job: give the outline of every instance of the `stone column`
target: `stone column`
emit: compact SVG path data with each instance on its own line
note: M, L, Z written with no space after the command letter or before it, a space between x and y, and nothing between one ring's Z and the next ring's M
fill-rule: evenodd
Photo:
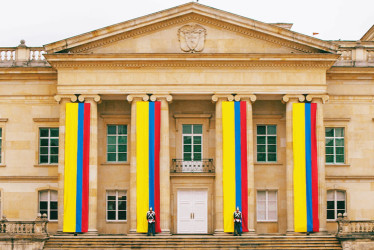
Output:
M283 103L286 103L286 190L287 212L287 233L291 234L294 233L294 218L293 187L293 145L292 112L292 104L300 101L301 102L305 101L305 97L302 95L292 95L286 94L288 95L283 96Z
M214 214L214 234L219 235L224 234L223 217L223 190L222 186L223 182L223 160L222 127L222 101L233 101L234 97L229 94L217 94L212 96L212 101L216 103L215 121L215 125L216 129L215 134L216 134L215 139L216 140L215 144L215 200L214 205L215 203L214 209L215 207Z
M90 103L90 135L89 170L89 215L88 230L87 234L98 234L97 227L97 207L98 209L97 197L98 189L97 191L98 183L98 116L97 105L101 99L99 95L79 95L78 100L82 102Z
M317 154L318 158L317 162L318 166L318 180L319 186L318 190L319 196L319 221L320 225L319 229L320 233L327 233L327 227L326 223L327 219L327 202L325 170L325 131L324 124L323 107L325 103L329 100L329 95L307 95L306 100L317 104L316 124L317 150Z
M64 199L64 179L65 149L65 127L66 111L65 107L67 102L73 102L77 101L77 97L74 95L57 95L53 98L59 103L59 149L58 172L58 233L63 233L63 225L64 203L63 205Z
M255 188L254 165L254 154L253 147L254 143L253 138L253 112L252 105L256 100L256 96L252 94L239 94L235 96L235 101L247 101L247 166L248 172L247 170L248 186L248 225L249 233L255 233L255 213L256 209L255 198Z
M129 228L129 232L133 234L137 233L137 227L136 222L137 224L136 211L136 103L139 101L149 101L149 96L145 94L132 94L127 96L127 101L131 102L131 110L130 133L130 181L129 204L129 220L130 224Z
M151 101L161 101L161 114L160 137L160 195L160 211L161 233L164 235L170 235L171 216L170 209L171 211L170 200L170 157L169 134L169 104L172 100L172 96L167 94L163 95L152 95L150 98Z

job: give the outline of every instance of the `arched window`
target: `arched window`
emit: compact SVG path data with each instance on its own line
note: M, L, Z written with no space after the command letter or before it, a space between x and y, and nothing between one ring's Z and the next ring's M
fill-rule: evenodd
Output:
M39 191L39 213L43 214L47 214L47 217L49 221L54 221L58 220L58 206L57 195L57 191L53 190L41 190L43 191Z
M344 214L346 211L346 192L343 190L328 190L327 193L327 219L330 220L335 220L339 217L338 216L339 213Z

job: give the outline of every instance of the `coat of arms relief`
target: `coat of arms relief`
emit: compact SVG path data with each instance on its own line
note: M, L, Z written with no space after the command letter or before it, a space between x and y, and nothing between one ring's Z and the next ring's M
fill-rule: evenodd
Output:
M185 25L178 29L178 38L180 42L181 49L185 52L190 52L192 53L197 52L201 52L204 48L205 38L207 33L205 28L197 24L188 24L190 25Z

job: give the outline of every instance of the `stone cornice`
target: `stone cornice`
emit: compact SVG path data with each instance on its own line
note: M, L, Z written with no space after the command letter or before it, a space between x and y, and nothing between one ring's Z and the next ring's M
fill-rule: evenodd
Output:
M10 79L13 80L57 80L57 74L56 70L51 67L32 68L28 67L10 67L8 68L0 68L0 81L4 80L9 81Z
M64 99L70 99L71 102L76 102L78 99L76 95L55 95L54 98L59 104L61 100Z
M284 103L290 102L288 101L292 99L296 99L300 102L304 102L305 100L305 96L300 94L287 94L283 96L282 101Z
M60 54L46 55L51 65L56 69L80 67L81 68L127 68L178 67L239 67L246 68L250 67L265 68L273 68L277 67L288 68L304 68L329 69L335 62L338 56L330 54L239 54L212 54L208 53L206 54Z
M298 33L273 25L264 23L251 19L223 11L192 2L166 10L117 24L63 40L50 44L44 46L47 52L51 53L67 49L79 50L82 51L90 49L133 36L137 36L147 32L153 32L158 29L184 22L192 21L200 23L213 25L238 32L236 29L242 29L253 36L260 39L264 36L268 36L270 41L280 44L285 43L289 43L298 50L310 53L311 50L321 50L333 52L337 50L338 46L332 43Z

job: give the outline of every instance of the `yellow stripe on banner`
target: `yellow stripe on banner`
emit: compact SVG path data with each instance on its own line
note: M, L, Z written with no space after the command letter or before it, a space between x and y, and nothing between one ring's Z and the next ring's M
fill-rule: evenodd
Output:
M64 195L63 232L76 232L76 194L77 172L77 148L78 126L78 103L67 103L66 106L65 138L65 159L64 182Z
M307 232L307 219L306 196L306 172L305 149L305 104L301 103L294 103L293 106L293 144L294 166L293 178L294 184L294 228L295 232Z
M136 157L137 167L136 171L137 189L137 232L142 233L147 232L148 228L148 224L146 218L146 214L149 208L149 102L137 102L136 113L136 137L137 141L136 150Z
M234 102L222 102L222 114L223 154L223 205L224 227L224 232L234 232L233 214L235 211L235 204L236 200L235 191L236 193L235 186L235 125L234 106Z

